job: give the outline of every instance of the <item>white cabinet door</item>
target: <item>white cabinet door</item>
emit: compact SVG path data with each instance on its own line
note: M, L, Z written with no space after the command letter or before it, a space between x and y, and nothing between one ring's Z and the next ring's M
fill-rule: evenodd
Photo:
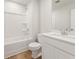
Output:
M44 43L42 48L42 52L43 54L42 53L43 59L74 59L76 58L72 55L68 53L56 48L51 45Z
M42 53L43 53L42 56L43 54L43 59L56 59L55 54L56 56L55 51L55 49L51 46L47 44L43 44Z
M74 59L76 58L72 55L62 51L63 50L55 49L56 53L56 59Z

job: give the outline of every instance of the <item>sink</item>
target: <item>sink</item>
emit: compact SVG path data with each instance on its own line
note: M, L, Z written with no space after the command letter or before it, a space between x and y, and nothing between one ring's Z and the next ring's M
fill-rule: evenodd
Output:
M75 35L69 34L70 33L66 34L62 34L61 32L51 32L47 34L50 34L48 35L60 36L67 38L70 38L75 39Z

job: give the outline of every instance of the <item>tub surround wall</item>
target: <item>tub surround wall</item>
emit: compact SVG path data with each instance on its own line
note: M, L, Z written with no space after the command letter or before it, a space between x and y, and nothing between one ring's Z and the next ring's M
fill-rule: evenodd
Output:
M5 12L8 13L12 13L16 14L25 15L26 10L24 6L20 4L10 1L5 1Z
M28 36L24 34L27 34L25 33L26 31L24 30L28 28L28 32L30 36L32 36L35 40L36 38L36 36L39 31L39 1L37 0L33 0L35 1L30 1L29 4L28 3L26 7L22 5L18 4L14 2L9 1L5 1L5 41L9 41L10 39L10 42L12 38L12 40L16 40L17 39L18 40L22 37ZM25 27L24 26L25 22L27 26L27 28Z
M19 4L9 1L5 1L5 16L4 14L5 20L5 50L4 48L5 54L4 56L5 58L16 54L24 51L27 47L26 44L27 40L28 39L24 40L23 39L24 39L24 33L22 32L23 28L22 30L23 27L22 22L26 22L26 18L25 14L26 10L25 7ZM23 40L22 42L21 40L22 40Z
M14 40L18 39L24 36L23 32L22 31L23 25L22 27L22 22L25 22L26 18L25 14L26 10L25 10L24 6L18 4L13 2L5 1L5 16L4 14L5 18L5 41L9 41L10 40L11 42L11 39Z

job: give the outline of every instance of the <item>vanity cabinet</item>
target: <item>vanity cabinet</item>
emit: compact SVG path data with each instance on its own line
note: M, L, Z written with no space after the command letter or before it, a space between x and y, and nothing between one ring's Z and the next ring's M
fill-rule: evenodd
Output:
M60 50L54 47L47 44L44 44L42 50L43 55L43 59L75 59L74 56L62 51L63 50Z
M50 46L51 45L45 44L43 44L42 51L42 56L43 58L41 59L56 59L55 48Z
M75 59L74 56L71 55L58 49L55 49L56 55L56 59Z
M75 59L75 45L70 43L65 42L60 40L58 40L54 38L42 35L41 34L38 38L40 43L41 43L42 47L42 56L43 58L41 59Z

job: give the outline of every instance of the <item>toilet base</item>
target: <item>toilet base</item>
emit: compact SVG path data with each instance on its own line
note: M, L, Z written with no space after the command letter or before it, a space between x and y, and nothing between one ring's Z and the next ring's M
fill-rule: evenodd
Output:
M31 58L34 59L42 59L42 56L37 57L39 58Z
M38 52L38 54L34 52L32 52L32 56L33 58L37 58L41 56L43 54L40 52Z

